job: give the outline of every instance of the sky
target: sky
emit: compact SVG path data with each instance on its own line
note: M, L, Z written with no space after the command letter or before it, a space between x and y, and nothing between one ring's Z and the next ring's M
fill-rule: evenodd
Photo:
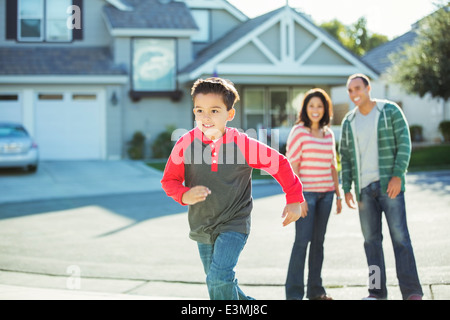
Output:
M376 33L388 36L390 40L403 34L410 30L412 24L436 10L435 3L443 0L288 0L290 6L299 9L310 16L316 24L337 19L345 25L350 25L356 22L360 17L365 16L367 20L367 29L372 33ZM285 5L287 0L227 0L246 15L251 18L264 14Z

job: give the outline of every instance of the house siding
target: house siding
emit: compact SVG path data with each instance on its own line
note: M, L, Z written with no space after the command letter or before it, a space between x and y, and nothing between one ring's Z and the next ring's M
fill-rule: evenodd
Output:
M122 149L123 123L123 116L125 111L123 104L119 103L115 106L108 102L106 112L106 154L107 159L116 160L124 158L124 153ZM106 99L110 99L114 93L118 99L126 94L125 93L122 86L109 86L106 91Z
M130 68L131 56L131 39L128 37L119 37L117 38L113 38L110 49L113 54L113 58L115 63L119 65L123 65L128 73L132 69Z
M146 136L146 156L151 157L151 145L159 134L167 129L167 126L172 126L178 129L191 129L193 126L192 104L188 88L186 88L180 101L174 102L168 98L147 98L137 102L133 102L127 99L124 109L124 138L123 143L126 156L127 145L135 132L140 131Z
M241 22L230 14L224 10L211 10L211 21L215 22L211 25L212 37L211 39L213 43L218 40L226 34L236 27L240 25Z
M82 14L84 20L83 29L83 41L75 41L72 45L79 46L102 46L106 47L110 45L112 38L109 33L106 26L105 22L101 14L103 6L105 5L105 0L84 0L84 8Z
M190 37L196 29L186 11L190 4L197 10L199 2L185 0L186 6L178 2L169 8L181 18L177 21L166 19L149 19L143 10L135 13L139 19L134 19L133 13L118 11L104 0L83 0L82 14L83 38L67 43L25 43L6 39L6 23L0 23L0 47L34 48L47 49L38 53L46 57L43 62L26 58L30 51L22 50L25 64L45 66L52 81L47 80L38 86L44 90L58 90L67 94L76 87L83 89L94 89L100 92L105 128L102 158L107 159L127 158L128 143L138 130L146 136L146 157L152 157L151 146L157 136L169 126L189 130L194 126L190 90L193 82L198 78L206 78L215 75L229 79L235 83L238 90L242 95L246 87L261 86L268 92L273 88L291 90L295 88L320 86L328 89L333 85L345 83L348 74L344 74L339 65L350 66L349 70L362 71L356 58L346 64L341 51L335 52L335 47L319 51L311 57L322 66L321 74L315 72L315 66L306 65L308 72L303 72L302 61L297 61L317 39L318 31L302 20L294 10L286 6L254 19L247 19L222 2L213 0L201 2L209 12L211 21L209 42L203 43L192 42ZM178 100L167 96L149 96L134 100L129 93L132 89L133 39L154 37L175 39L177 76L176 87L182 94ZM0 73L0 82L5 83L14 75L16 84L11 86L11 90L20 92L25 122L33 126L34 98L36 93L34 83L38 83L45 78L40 72L31 72L22 69L15 74ZM245 130L246 116L244 103L240 101L236 106L236 117L227 125ZM172 17L172 11L162 11L162 4L153 0L143 3L138 0L131 0L130 5L156 6L160 13ZM81 53L87 56L64 68L56 66L50 62L74 60ZM0 0L0 21L6 21L5 0ZM83 62L93 59L92 68ZM328 37L324 35L320 40L325 43ZM69 47L81 51L66 51ZM11 53L3 53L6 57L12 57ZM113 96L117 97L117 103L113 103ZM333 72L327 72L338 66Z

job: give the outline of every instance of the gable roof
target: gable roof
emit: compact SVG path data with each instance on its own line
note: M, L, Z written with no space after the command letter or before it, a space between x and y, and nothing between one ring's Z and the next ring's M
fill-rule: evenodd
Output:
M189 72L193 71L207 62L225 49L229 47L235 43L240 39L251 32L257 27L271 18L278 13L279 9L249 20L232 30L223 37L201 51L197 56L196 60L181 71L182 73Z
M108 48L98 47L4 47L0 47L0 75L126 75L127 73L124 67L114 64L112 57L110 55Z
M218 73L222 75L246 75L291 76L348 77L351 73L363 72L374 78L378 77L377 73L369 66L349 51L322 29L318 27L304 15L287 6L285 6L247 21L234 29L199 53L194 61L180 72L180 81L190 81L204 74ZM246 52L248 61L239 62L238 53ZM274 38L277 44L273 44Z
M131 6L133 10L120 10L110 4L105 5L103 9L104 15L109 28L113 30L112 34L114 34L114 30L124 29L129 30L138 29L143 30L147 29L174 30L188 30L191 32L196 32L198 28L191 14L189 9L184 2L171 1L167 3L162 3L157 0L126 0Z
M235 18L240 21L245 21L249 19L247 15L240 10L227 0L176 0L185 2L188 7L192 9L201 9L203 10L208 9L225 10Z
M413 30L398 37L391 41L385 43L373 49L363 56L362 59L364 62L368 64L380 74L384 73L392 64L388 56L393 53L398 52L403 49L407 45L412 45L417 37L417 33Z

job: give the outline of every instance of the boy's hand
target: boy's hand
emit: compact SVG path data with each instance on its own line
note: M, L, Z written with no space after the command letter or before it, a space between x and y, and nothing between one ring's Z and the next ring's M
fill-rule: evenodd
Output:
M183 194L182 198L182 202L187 205L191 205L195 204L199 202L205 201L207 197L211 192L207 187L203 186L195 186L188 191Z
M301 205L299 202L295 203L287 204L284 209L282 216L282 218L286 218L283 222L283 226L286 226L293 222L297 221L300 217L306 217L307 213L306 206L305 208L306 202L305 200Z

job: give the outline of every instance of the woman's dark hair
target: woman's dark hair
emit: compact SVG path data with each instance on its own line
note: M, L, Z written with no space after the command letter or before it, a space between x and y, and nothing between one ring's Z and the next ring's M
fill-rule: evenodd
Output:
M308 91L305 96L303 100L301 109L298 115L298 118L296 124L303 123L304 126L310 128L312 123L307 114L307 106L310 100L314 97L320 98L324 106L325 111L323 116L319 123L320 128L327 126L330 122L333 114L333 108L331 100L328 94L322 89L318 88L315 88Z

